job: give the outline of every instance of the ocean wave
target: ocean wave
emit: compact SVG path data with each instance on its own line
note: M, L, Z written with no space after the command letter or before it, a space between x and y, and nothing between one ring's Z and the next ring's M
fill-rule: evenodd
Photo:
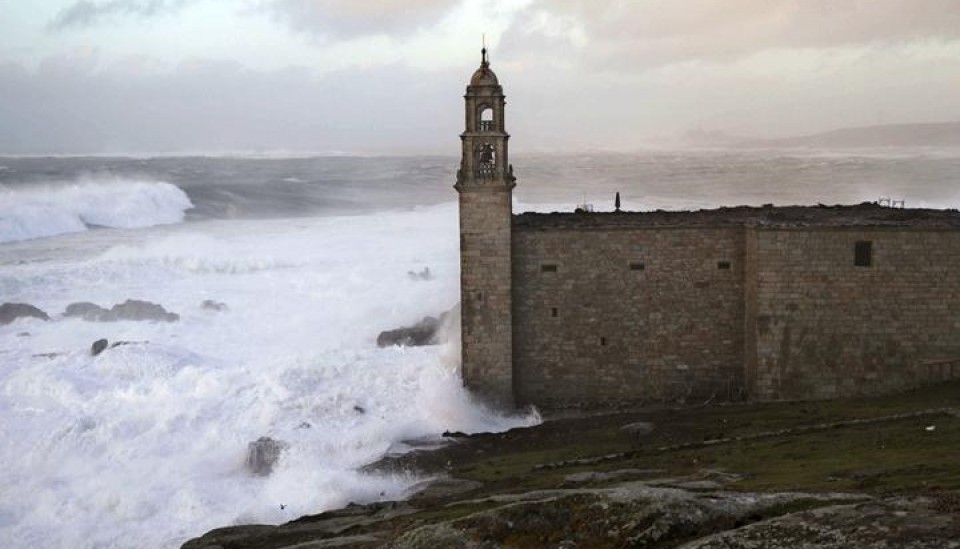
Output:
M85 231L92 227L125 228L136 228L179 223L184 220L185 211L194 207L187 194L177 186L165 182L145 180L99 178L16 187L0 187L0 243L24 240Z
M303 262L294 260L297 254L291 251L281 256L264 253L264 246L259 242L254 245L241 245L229 238L218 238L196 233L189 233L166 237L135 246L122 245L107 250L100 258L105 261L125 264L133 266L158 266L189 274L247 274L278 269L298 268Z

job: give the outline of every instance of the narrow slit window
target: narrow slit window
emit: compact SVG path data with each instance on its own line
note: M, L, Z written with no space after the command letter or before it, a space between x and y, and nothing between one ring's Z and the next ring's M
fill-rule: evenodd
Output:
M720 260L722 261L718 261L717 266L718 270L730 270L731 268L731 262L727 260Z
M557 272L558 268L556 264L541 264L541 272L546 273L553 273Z
M635 271L641 271L645 270L645 265L643 261L630 261L629 266L630 270Z
M483 301L483 292L479 291L477 291L475 295L476 302L477 301Z
M605 337L600 337L599 340L599 342L601 346L605 346L607 345L607 341Z
M872 266L872 241L858 241L855 243L854 256L854 265L861 267L868 267Z
M551 308L551 317L558 317L558 308Z

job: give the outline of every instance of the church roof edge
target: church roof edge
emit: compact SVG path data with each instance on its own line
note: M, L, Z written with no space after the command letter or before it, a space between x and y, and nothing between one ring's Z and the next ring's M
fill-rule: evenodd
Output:
M513 216L513 226L517 228L543 229L582 228L698 227L707 226L740 227L746 226L780 228L826 227L835 228L847 227L852 228L909 227L943 229L960 229L960 211L954 209L894 208L866 202L855 205L771 206L741 206L694 210L630 212L541 213L527 212Z

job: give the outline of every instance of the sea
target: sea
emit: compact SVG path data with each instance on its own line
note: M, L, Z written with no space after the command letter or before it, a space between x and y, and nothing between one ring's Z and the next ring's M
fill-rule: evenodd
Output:
M462 388L456 342L424 347L377 347L377 334L451 309L458 301L459 271L455 156L0 157L0 302L29 303L45 311L51 320L19 319L0 329L0 548L91 549L172 548L215 527L252 523L275 524L350 504L405 498L423 479L412 473L372 474L362 468L386 455L442 443L444 431L493 432L538 424L542 417L533 408L510 412L485 408ZM612 210L617 192L625 210L693 209L741 205L842 204L901 199L907 207L960 208L960 149L865 149L861 150L671 151L515 155L514 211L570 211L586 203L596 211ZM69 304L88 301L107 308L130 299L151 301L180 316L177 322L93 322L63 315ZM286 445L271 475L252 475L246 465L249 444L264 436ZM93 356L90 345L102 338L119 345Z

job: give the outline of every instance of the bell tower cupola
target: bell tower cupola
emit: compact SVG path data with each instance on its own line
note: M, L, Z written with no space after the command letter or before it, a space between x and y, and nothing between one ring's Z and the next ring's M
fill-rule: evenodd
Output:
M455 187L459 194L459 219L460 223L462 371L465 386L488 402L508 407L514 405L512 355L512 290L511 257L512 191L516 183L508 153L509 136L505 130L505 95L492 69L484 46L480 66L472 75L465 94L465 128L461 136L462 154Z
M462 146L461 166L458 174L457 189L461 190L464 186L481 185L488 186L493 185L506 186L512 188L515 184L512 168L508 161L508 144L509 136L505 129L505 95L496 75L490 67L485 46L481 51L482 55L480 67L474 72L466 89L465 100L465 131L461 134Z

